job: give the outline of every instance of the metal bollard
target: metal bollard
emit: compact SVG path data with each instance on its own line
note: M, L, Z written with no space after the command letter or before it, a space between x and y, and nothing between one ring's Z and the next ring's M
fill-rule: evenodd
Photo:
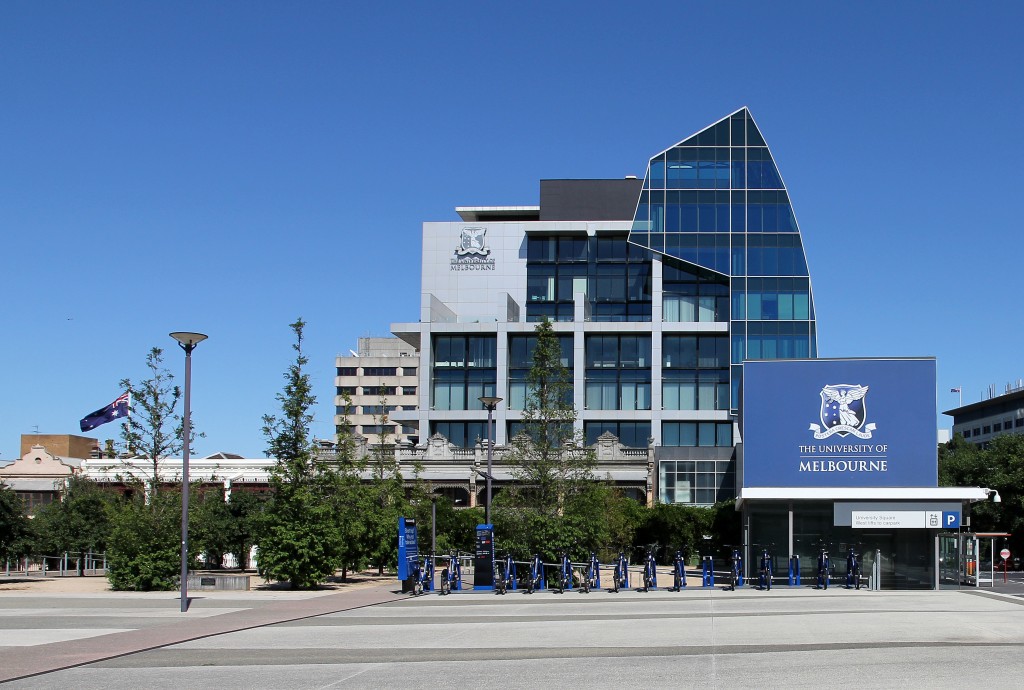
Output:
M702 587L714 587L713 557L709 556L704 556L702 563Z

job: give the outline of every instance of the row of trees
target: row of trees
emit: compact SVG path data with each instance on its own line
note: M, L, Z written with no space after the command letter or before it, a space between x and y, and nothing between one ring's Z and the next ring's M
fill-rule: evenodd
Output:
M290 582L295 588L310 588L334 575L374 565L381 573L396 566L396 530L399 515L414 515L429 524L431 500L422 484L408 492L392 452L381 446L365 457L357 457L346 423L339 426L340 441L335 454L326 456L315 447L310 428L315 400L302 349L304 321L293 322L296 357L285 373L285 385L278 397L281 413L263 418L268 455L278 460L271 474L269 492L233 491L228 502L219 489L194 483L189 520L191 565L219 566L223 554L233 555L238 566L247 567L251 548L257 546L259 571L268 578ZM146 358L151 377L141 382L121 381L133 398L133 418L122 427L124 454L157 458L142 477L123 477L127 491L106 489L75 475L63 485L60 500L40 508L30 521L13 492L0 486L0 558L106 552L112 585L117 589L170 589L176 587L180 561L181 490L160 484L160 459L181 452L182 419L176 413L180 393L170 373L162 366L162 352L155 347ZM454 511L447 499L437 499L439 548L472 549L473 525L481 521L480 511ZM367 471L373 475L372 483L360 480Z
M221 554L233 554L239 566L246 567L251 546L257 546L259 573L299 588L311 588L337 574L372 566L380 573L397 565L396 532L398 516L414 516L420 525L430 526L432 501L436 502L438 553L473 550L474 526L483 521L482 509L455 510L446 497L431 497L424 483L402 475L387 438L364 456L357 454L346 423L339 424L336 452L326 455L315 446L310 430L315 402L303 347L305 322L293 322L295 358L284 374L285 385L277 397L281 411L262 420L268 455L276 460L267 493L234 492L226 503L220 491L197 485L190 507L190 545L193 559L204 553L207 565L218 566ZM500 549L525 557L536 552L553 561L563 549L579 555L593 550L609 561L615 553L658 543L666 553L681 547L693 555L704 534L729 542L738 531L738 520L730 502L712 509L660 505L649 511L596 474L596 455L573 430L576 412L571 403L571 383L550 321L538 324L522 434L514 438L508 459L515 481L495 498L492 513ZM163 368L160 349L153 348L146 360L152 376L140 383L121 382L133 395L133 417L122 429L123 450L155 459L145 478L127 492L107 492L87 480L71 478L60 501L42 508L31 522L22 520L12 537L0 532L0 555L107 551L112 585L119 589L167 589L175 587L180 555L180 492L160 485L158 460L181 451L181 418L175 413L180 394L171 374ZM0 496L0 509L21 515L6 493Z

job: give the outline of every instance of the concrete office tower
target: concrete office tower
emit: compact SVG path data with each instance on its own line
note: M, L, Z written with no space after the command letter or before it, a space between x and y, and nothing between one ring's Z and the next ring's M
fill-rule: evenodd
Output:
M340 424L346 413L345 395L352 402L346 418L353 433L365 437L370 445L380 444L382 438L389 443L414 443L418 441L417 430L395 422L392 418L394 411L415 409L417 403L418 369L418 354L414 348L398 338L388 337L365 337L358 340L358 351L336 358L336 408L335 425Z
M656 496L661 501L704 505L735 497L735 421L742 360L816 357L814 309L803 246L789 197L769 151L746 107L651 158L644 180L541 180L539 206L457 207L461 221L424 223L420 321L392 325L392 332L419 352L418 410L397 412L392 417L418 429L421 440L439 433L459 448L487 438L486 413L479 396L502 397L495 413L497 446L505 445L520 427L536 321L551 319L561 340L564 364L572 371L578 428L592 445L608 432L629 448L654 448ZM647 462L647 454L636 454L636 463Z

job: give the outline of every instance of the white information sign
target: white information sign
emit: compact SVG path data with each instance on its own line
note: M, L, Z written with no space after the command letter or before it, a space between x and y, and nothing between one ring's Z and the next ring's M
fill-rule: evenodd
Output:
M888 510L877 510L873 511L853 511L851 526L855 528L866 529L870 528L893 529L923 529L927 528L936 529L941 527L942 513L938 511Z

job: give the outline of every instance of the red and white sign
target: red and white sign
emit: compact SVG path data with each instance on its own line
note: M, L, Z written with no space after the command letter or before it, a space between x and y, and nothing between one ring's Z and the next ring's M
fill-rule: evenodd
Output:
M1003 548L1000 552L1000 556L1003 560L1007 560L1010 558L1011 554L1010 550L1007 548Z

